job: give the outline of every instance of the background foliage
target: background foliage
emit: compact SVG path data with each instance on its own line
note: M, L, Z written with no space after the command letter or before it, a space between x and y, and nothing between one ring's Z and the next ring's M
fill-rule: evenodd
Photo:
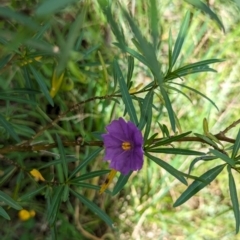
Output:
M239 228L239 210L236 187L239 183L238 154L240 135L238 130L239 116L239 50L239 17L238 2L214 1L203 2L191 0L185 1L135 1L109 2L104 0L94 1L13 1L1 1L0 16L0 79L1 85L0 108L0 216L2 239L230 239L236 239ZM126 177L118 175L106 193L99 195L98 190L109 172L108 164L102 162L103 148L100 136L109 122L123 115L135 123L143 132L145 140L145 159L143 169Z

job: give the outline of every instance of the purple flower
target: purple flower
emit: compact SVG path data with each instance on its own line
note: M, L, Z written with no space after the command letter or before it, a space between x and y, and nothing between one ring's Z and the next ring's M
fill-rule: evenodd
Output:
M120 172L125 175L131 171L140 170L143 164L143 138L140 130L131 122L126 122L122 117L117 120L113 120L105 129L109 132L106 134L102 134L103 139L106 152L104 159L106 161L110 160L110 167Z

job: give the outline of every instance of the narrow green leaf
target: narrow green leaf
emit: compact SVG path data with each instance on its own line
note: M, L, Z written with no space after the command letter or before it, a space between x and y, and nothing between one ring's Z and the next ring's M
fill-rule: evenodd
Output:
M148 139L149 134L152 129L152 124L151 124L153 119L152 116L152 111L153 110L149 111L149 113L145 127L144 136L144 142L145 144Z
M178 58L184 41L188 31L189 27L190 16L190 12L188 10L181 25L180 31L179 31L177 39L174 46L172 57L172 62L171 60L172 65L170 67L169 65L170 72L171 70L176 62L176 61Z
M199 181L194 181L182 194L176 201L173 206L175 207L179 206L184 203L188 200L194 195L202 189L213 181L220 173L226 165L227 164L224 164L217 166L209 170L199 177L204 180L205 180L205 182Z
M178 78L181 78L187 75L198 73L207 72L214 72L216 73L217 71L213 69L208 66L204 66L202 67L198 67L192 68L188 70L177 70L168 74L165 78L165 81L167 81Z
M170 143L178 141L184 137L185 137L191 133L191 131L184 133L174 136L171 136L167 138L165 138L155 142L151 148L160 146L170 144Z
M134 125L138 125L138 121L135 109L130 95L124 78L120 68L117 61L115 59L114 64L114 68L118 77L118 81L120 88L120 89L122 96L123 101L125 105L127 111L129 115L132 122L136 124Z
M126 46L122 47L119 43L112 43L117 46L124 51L128 53L133 57L137 59L145 65L149 67L149 65L144 56L140 54L134 50Z
M236 166L235 165L235 161L227 156L227 155L222 153L215 149L211 149L208 151L217 157L221 159L232 167Z
M120 192L127 182L132 173L132 171L129 171L131 172L126 175L121 174L119 177L117 182L113 190L112 195L113 196L117 194L119 192Z
M101 186L91 184L83 182L71 182L71 185L77 186L83 188L87 188L99 191L101 187Z
M219 112L219 110L216 104L209 98L208 97L197 90L183 84L180 84L173 82L170 83L173 84L178 85L184 88L186 88L194 92L199 95L200 95L206 99L211 103L212 103L213 107L214 105L215 107Z
M195 7L206 13L206 14L210 15L211 18L217 23L221 30L222 29L225 33L225 30L224 26L216 14L204 3L198 0L184 0L189 3Z
M62 201L65 202L69 199L69 191L70 189L68 184L65 184L64 187L62 197Z
M240 147L240 129L239 129L235 142L233 146L232 154L231 158L234 159L236 157Z
M46 186L46 185L42 186L39 187L35 190L29 192L25 194L18 199L20 201L25 201L30 199L43 191L44 188L45 190Z
M216 148L218 148L218 145L213 141L209 138L207 136L195 133L194 134L194 135L200 138L211 145L212 146Z
M3 176L1 176L0 181L0 187L7 181L8 181L11 176L16 172L17 168L18 167L13 166L9 166L11 167L5 169L4 172Z
M33 82L30 77L30 75L29 68L25 66L22 67L22 68L24 80L25 80L25 85L27 89L32 89L33 91ZM29 94L28 93L29 98L33 101L36 102L36 99L35 95Z
M210 64L221 62L226 61L223 59L206 59L208 60L203 60L198 62L192 63L185 66L179 68L172 72L172 73L176 73L177 76L177 72L184 71L190 71L191 69L205 67L209 65Z
M76 197L85 205L94 213L100 218L108 225L112 228L114 227L114 223L107 214L100 209L96 204L86 198L82 195L76 192L71 189L70 188L71 193Z
M176 130L176 126L174 112L172 106L172 105L169 98L167 93L163 86L160 87L161 93L162 94L165 104L165 105L167 109L171 125L173 132L177 131Z
M14 200L6 194L4 192L0 191L0 201L2 201L11 207L17 210L21 210L22 208L22 206L20 205Z
M58 147L59 152L61 160L61 165L62 163L63 172L66 180L68 177L68 167L65 153L63 145L61 140L59 136L58 135L57 133L56 136Z
M168 129L166 125L164 123L163 125L159 123L158 124L162 132L163 137L165 138L165 137L169 138L170 136L169 130Z
M163 76L161 70L161 66L157 59L156 53L154 48L152 44L150 44L147 40L142 34L139 28L135 23L133 19L128 12L124 9L122 9L124 15L129 24L130 27L138 43L142 53L148 64L146 65L149 67L153 74L156 79L158 79L159 82L163 83Z
M2 69L8 62L11 58L12 56L13 55L9 54L0 59L0 69Z
M92 160L96 158L96 157L102 150L102 148L99 148L97 149L87 156L74 170L69 177L69 179L71 179L83 168Z
M169 30L168 45L168 56L169 66L172 66L173 65L172 60L172 44L173 46L172 42L173 43L172 39L172 35L171 28Z
M47 163L43 165L42 165L38 168L39 170L42 169L46 168L53 165L61 164L62 160L60 159L56 159L58 160L54 160ZM71 156L66 156L66 159L67 163L74 162L78 161L77 160L75 157Z
M13 95L6 95L2 94L4 95L0 95L0 99L8 101L12 101L14 102L28 104L33 105L37 105L37 103L33 101L31 101L28 99L21 98L12 96Z
M127 86L129 82L130 84L130 82L132 78L134 67L134 58L132 56L128 56L128 65L127 80Z
M20 23L31 29L35 31L39 28L39 25L36 23L35 23L33 19L28 17L27 16L13 10L7 7L0 7L0 16L4 18L9 18L10 20L14 20L18 23Z
M159 30L159 26L160 26L158 17L159 15L157 9L157 4L156 0L150 0L150 10L148 14L150 25L151 36L154 48L157 49L158 44L158 40L160 37Z
M98 2L101 7L103 12L105 15L107 19L108 24L111 26L111 29L120 45L119 46L121 50L122 48L122 47L126 46L125 42L125 38L122 30L120 25L115 21L115 14L113 17L111 10L111 2L107 0L99 0Z
M40 5L37 9L35 13L39 16L44 15L51 14L58 11L59 10L63 8L69 4L71 4L75 2L77 2L77 0L57 0L59 1L53 0L47 0L40 4Z
M10 217L4 209L0 206L0 216L1 216L6 219L9 220L11 220Z
M63 192L64 187L62 184L61 186L55 187L52 195L53 195L53 197L50 204L50 208L48 209L47 218L50 224L53 224L55 222L58 212L59 207L61 202L61 196Z
M1 124L4 128L9 134L16 142L20 142L20 138L19 137L9 122L5 120L5 119L0 113L0 126Z
M144 137L144 141L146 149L147 149L148 146L152 145L154 141L158 135L158 133L154 133L151 137L145 140L145 139Z
M192 103L192 99L186 94L177 88L173 87L169 85L167 85L166 88L177 92L178 93L179 93L185 97L186 98Z
M192 170L194 166L197 162L201 160L204 161L210 161L215 159L218 157L212 156L200 156L202 157L198 157L194 159L191 163L189 167L189 169L188 174L189 172L189 175Z
M61 52L60 59L59 63L56 70L56 75L59 76L60 76L65 69L69 59L69 57L71 53L74 48L75 43L77 39L77 38L81 32L81 29L83 26L84 21L88 6L88 1L84 1L83 7L81 9L75 20L70 26L70 27L66 43L65 43L63 48Z
M37 82L39 86L49 103L53 106L54 106L53 100L52 99L50 95L45 82L43 78L40 73L41 72L39 72L31 65L29 65L29 67Z
M78 177L72 179L71 182L71 183L76 182L82 181L84 180L91 179L95 177L97 177L108 174L111 171L109 170L100 170L98 171L90 172L82 175Z
M205 155L205 153L197 151L185 149L177 148L152 148L147 150L150 152L161 153L171 154L182 155Z
M37 33L32 37L35 39L41 39L44 35L46 31L50 28L52 23L49 21L45 22L47 23L42 23L40 28Z
M176 178L181 182L186 185L188 185L188 184L185 178L183 177L181 172L176 169L166 162L158 158L151 155L147 152L144 152L145 156L152 160L161 167L165 169L165 170Z
M235 181L232 174L230 165L229 167L228 165L227 170L228 168L229 184L230 196L231 198L233 209L234 214L236 223L236 233L237 235L239 231L240 219L239 204L237 192Z
M139 129L142 130L147 122L153 120L149 118L152 114L152 110L153 98L154 91L152 90L148 92L145 97L143 101L143 103L141 107L141 115L140 122L138 126Z
M17 124L12 124L12 125L14 128L17 134L23 136L30 138L31 136L35 135L35 131L28 127L29 126L24 125L24 123L22 124L21 125L16 123ZM17 122L17 119L16 120Z
M38 94L42 92L28 88L13 88L9 90L0 90L0 94L3 95L8 94L6 95L11 94Z

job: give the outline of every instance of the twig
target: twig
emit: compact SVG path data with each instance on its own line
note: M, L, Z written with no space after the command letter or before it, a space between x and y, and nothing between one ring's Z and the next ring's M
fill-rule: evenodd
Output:
M240 123L240 119L238 119L238 120L234 122L229 126L225 129L218 134L220 135L225 135L227 132L238 124Z
M59 145L56 143L51 143L49 144L44 144L26 145L13 145L5 147L0 149L0 154L4 154L12 152L28 152L41 151L51 149L56 147ZM97 146L101 147L103 146L103 142L101 141L96 141L84 142L80 141L76 140L78 141L65 141L64 140L63 145L64 147L87 146Z

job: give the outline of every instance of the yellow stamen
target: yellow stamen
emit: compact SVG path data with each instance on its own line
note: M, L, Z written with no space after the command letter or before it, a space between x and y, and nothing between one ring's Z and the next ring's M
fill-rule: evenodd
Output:
M112 169L108 176L107 177L105 181L101 186L99 193L102 194L105 190L106 192L106 190L112 181L115 176L117 172L115 169Z
M122 145L122 149L126 151L131 149L132 147L130 142L123 142Z

